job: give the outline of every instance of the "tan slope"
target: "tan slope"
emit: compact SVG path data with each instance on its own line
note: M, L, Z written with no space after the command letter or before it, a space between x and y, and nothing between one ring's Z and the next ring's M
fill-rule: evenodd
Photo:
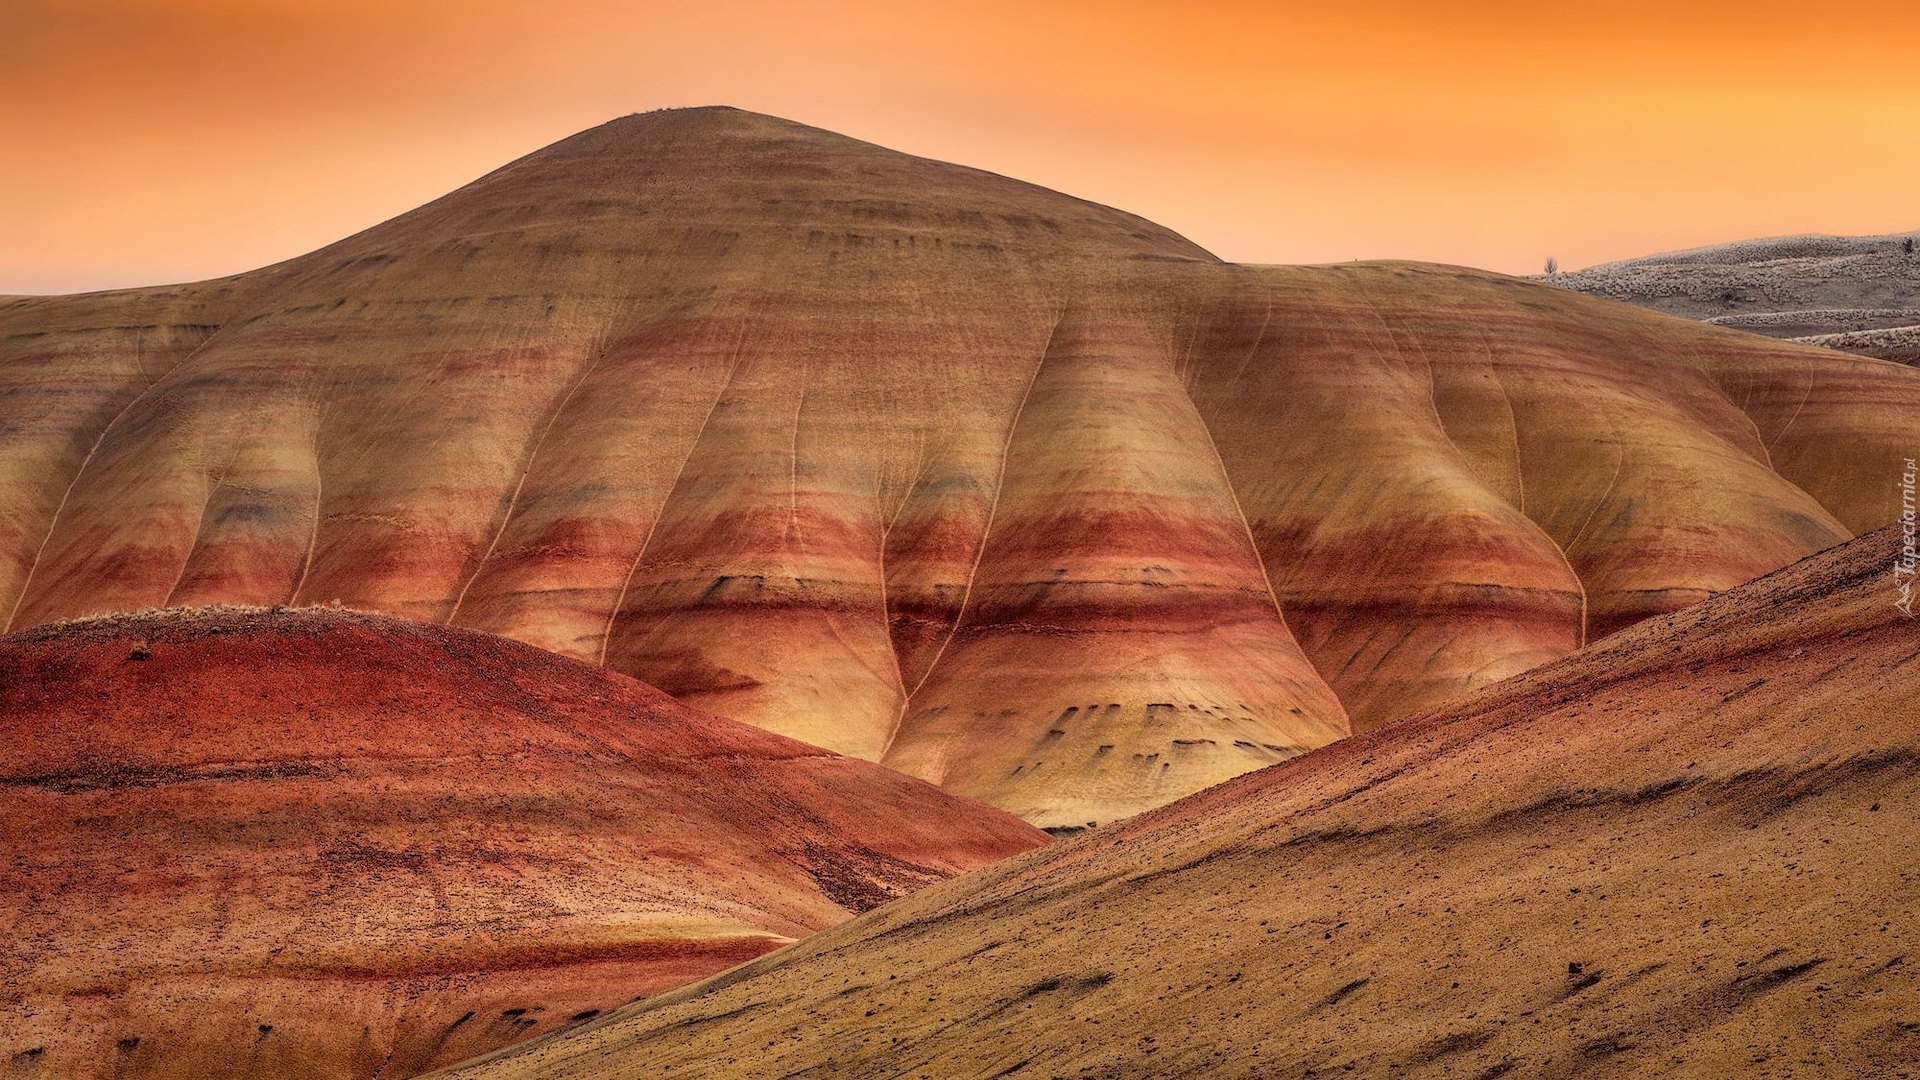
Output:
M1750 332L1910 364L1920 363L1920 233L1874 236L1794 236L1739 242L1600 265L1551 278L1557 285Z
M1920 626L1894 609L1897 531L1883 530L1425 716L1234 781L1166 808L933 888L743 968L582 1029L446 1073L478 1080L699 1076L941 1077L1665 1076L1674 1077L1898 1076L1920 1058L1920 838L1910 826L1920 811Z
M0 639L0 927L0 1057L15 1076L395 1078L586 1020L599 1012L724 969L923 884L1035 846L1046 838L1014 818L883 769L693 711L637 682L499 638L352 612L208 610L115 618L42 628Z
M1920 372L1687 323L1488 273L1399 263L1307 268L1226 266L1158 225L1029 185L730 109L630 116L556 144L417 211L303 258L218 283L0 303L0 605L14 625L166 603L342 603L507 635L639 677L699 707L920 774L1054 828L1112 820L1466 692L1891 520L1887 485L1920 433Z

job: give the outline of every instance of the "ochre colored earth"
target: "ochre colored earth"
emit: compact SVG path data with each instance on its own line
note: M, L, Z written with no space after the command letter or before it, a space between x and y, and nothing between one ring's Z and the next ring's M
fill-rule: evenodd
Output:
M1920 624L1895 609L1896 530L1882 530L1692 608L1651 621L1459 703L930 889L727 974L559 1037L449 1072L464 1080L791 1076L952 1078L1313 1077L1887 1077L1912 1075L1920 1052Z
M1009 815L891 771L693 710L628 678L490 635L349 612L210 609L83 621L0 637L0 1076L395 1079L551 1030L740 963L910 890L1046 842L1044 834Z
M1920 435L1920 371L1701 325L1486 272L1400 262L1288 268L1225 264L1161 226L1043 189L747 112L703 108L626 117L544 149L423 208L299 259L216 282L78 296L1 299L0 614L15 630L68 617L173 604L332 602L506 635L641 678L701 708L901 769L1060 830L1115 819L1461 695L1651 616L1672 611L1891 520L1890 484Z

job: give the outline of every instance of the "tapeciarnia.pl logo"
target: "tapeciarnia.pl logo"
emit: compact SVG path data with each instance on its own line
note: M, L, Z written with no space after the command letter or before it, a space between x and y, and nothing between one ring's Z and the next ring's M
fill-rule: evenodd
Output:
M1915 497L1916 459L1905 459L1900 485L1902 508L1900 519L1902 531L1901 548L1893 571L1899 594L1895 606L1909 618L1914 617L1912 588L1916 570L1916 510Z

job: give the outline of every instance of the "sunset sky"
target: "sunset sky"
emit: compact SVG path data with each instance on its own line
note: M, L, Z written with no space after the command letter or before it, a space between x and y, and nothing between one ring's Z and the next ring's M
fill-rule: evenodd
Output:
M1144 214L1231 260L1292 263L1403 256L1531 274L1552 254L1566 267L1706 243L1794 232L1878 233L1920 229L1920 4L1870 2L1691 4L1684 0L1271 3L1045 2L866 3L328 0L0 0L0 292L54 292L193 279L244 270L299 254L413 207L538 147L621 114L666 106L724 103L783 116L919 154L983 167Z

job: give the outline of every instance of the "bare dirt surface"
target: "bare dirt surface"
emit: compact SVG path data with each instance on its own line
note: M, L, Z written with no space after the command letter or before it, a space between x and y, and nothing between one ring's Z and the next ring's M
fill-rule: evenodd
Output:
M1168 807L935 887L750 965L587 1026L444 1074L469 1080L658 1077L1499 1077L1911 1077L1920 1065L1920 626L1894 609L1895 530L1883 530L1501 684L1452 706L1233 781Z
M1491 273L1403 262L1296 268L1227 265L1159 225L1038 187L733 109L688 109L625 117L543 149L427 206L312 254L222 281L79 296L0 298L0 610L13 626L171 604L332 602L505 635L634 676L703 709L900 769L1059 830L1111 821L1448 700L1892 520L1886 485L1920 438L1920 371L1698 324Z
M692 710L635 681L502 638L353 612L215 609L110 618L32 629L0 643L0 1077L396 1078L580 1022L612 1008L734 965L913 889L1046 842L1019 819L898 774Z
M1804 236L1754 240L1601 265L1544 279L1556 285L1733 328L1908 364L1920 363L1920 249L1920 232L1868 237Z

